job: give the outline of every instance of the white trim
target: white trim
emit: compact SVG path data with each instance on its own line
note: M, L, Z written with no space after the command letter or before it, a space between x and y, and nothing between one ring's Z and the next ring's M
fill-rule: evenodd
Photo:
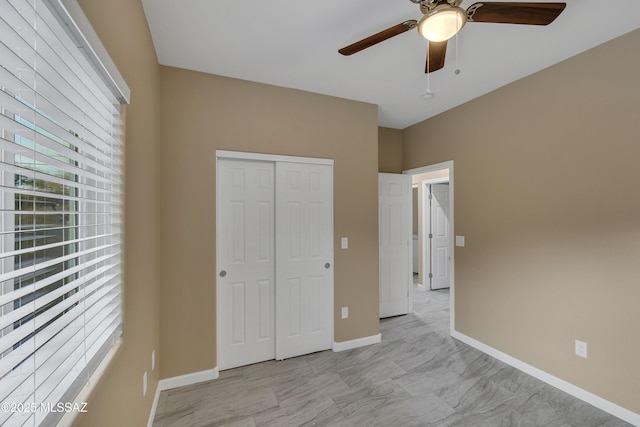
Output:
M455 216L454 207L454 161L451 160L435 164L403 171L403 174L414 175L436 171L445 169L449 169L449 176L448 180L449 184L449 202L450 224L450 228L452 232L450 238L450 246L453 250L451 252L450 275L450 335L456 334L455 325L455 250L456 248L454 244L455 234L455 227L454 220Z
M220 235L221 225L219 204L220 184L220 157L218 157L219 150L216 150L216 154L215 171L216 175L215 182L215 210L216 226L215 230L216 236L215 245L216 257L215 261L216 265L215 284L216 323L216 339L215 343L216 349L216 363L219 368L219 353L221 337L220 312L220 286L219 281L220 277L218 272L220 271Z
M381 342L381 334L379 333L376 335L355 339L350 341L336 342L334 340L332 349L334 352L338 352L379 343Z
M156 388L156 392L155 393L154 398L147 425L147 427L152 427L156 412L159 399L161 392L159 384L158 384Z
M163 379L159 381L157 386L151 411L148 422L148 427L152 427L153 422L159 399L161 392L167 390L190 385L202 382L214 380L219 377L219 371L217 366L215 368L174 377Z
M168 378L160 380L158 384L158 389L162 391L175 388L212 380L219 378L219 371L217 366L216 368Z
M629 410L559 378L537 368L485 344L459 332L453 331L451 336L513 367L573 396L629 423L633 425L640 426L640 415Z
M293 156L269 154L260 153L242 152L220 150L216 150L216 159L223 159L249 160L258 161L278 162L295 163L312 164L321 165L334 165L334 160L332 159Z
M49 6L54 14L71 36L78 43L80 50L84 51L87 58L94 68L105 81L112 90L114 94L120 101L129 104L131 91L92 26L82 9L76 0L52 0L43 2Z
M431 172L433 172L445 169L452 169L453 165L453 160L449 160L451 161L447 161L439 163L421 167L416 168L403 171L403 174L414 175ZM451 176L451 170L450 172L450 178Z
M329 301L331 313L329 317L329 326L331 333L331 342L334 342L335 334L335 321L334 317L335 309L335 245L331 245L330 248L331 267L329 272L330 288L330 296ZM331 160L331 229L332 239L335 243L335 168L333 164L333 160Z
M426 183L430 185L433 184L439 184L443 183L444 184L449 183L449 177L443 177L439 178L434 178L421 181L423 184Z

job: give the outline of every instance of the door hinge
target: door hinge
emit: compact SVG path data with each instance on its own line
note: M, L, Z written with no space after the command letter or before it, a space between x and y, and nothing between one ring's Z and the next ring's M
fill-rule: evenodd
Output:
M433 237L434 236L430 233L428 237L430 238L428 239L432 239Z
M429 278L432 279L433 278L433 274L431 273L429 273Z
M433 195L431 194L429 194L428 198L430 201L433 197Z

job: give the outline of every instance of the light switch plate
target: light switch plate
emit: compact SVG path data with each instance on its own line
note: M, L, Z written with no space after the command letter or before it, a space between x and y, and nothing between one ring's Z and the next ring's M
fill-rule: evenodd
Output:
M579 340L575 340L575 354L580 357L587 358L587 343Z
M464 247L465 245L465 237L463 236L456 236L455 238L455 242L456 246L460 247Z
M348 237L342 237L341 240L341 248L343 249L347 249L348 247Z
M344 319L348 318L349 314L348 313L348 307L342 307L341 312L341 318Z

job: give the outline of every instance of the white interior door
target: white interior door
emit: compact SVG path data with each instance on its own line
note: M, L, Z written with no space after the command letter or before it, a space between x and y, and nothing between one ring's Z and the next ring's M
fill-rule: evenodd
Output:
M411 275L412 227L412 208L411 177L407 175L379 173L379 288L380 318L404 314L406 314L411 310L411 288L412 280Z
M333 293L333 167L328 165L293 163L282 162L276 164L276 252L277 256L276 285L276 359L282 359L331 348L333 337L332 331Z
M229 160L219 159L218 164L218 259L219 275L217 284L218 294L218 368L227 369L275 358L275 298L274 278L275 274L274 231L274 164L269 162Z
M449 184L431 184L431 231L432 235L431 260L431 289L437 289L448 288L450 285L450 267L449 269L451 250L450 245L451 241L449 221Z

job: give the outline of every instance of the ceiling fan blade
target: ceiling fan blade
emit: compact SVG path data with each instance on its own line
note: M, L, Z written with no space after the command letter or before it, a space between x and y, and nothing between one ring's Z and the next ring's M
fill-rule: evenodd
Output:
M445 62L445 58L447 46L447 41L437 42L429 41L427 51L427 61L425 67L425 73L436 71L444 67Z
M515 24L542 25L547 25L554 21L565 8L567 3L532 3L510 2L483 2L476 3L467 8L467 18L468 22L485 22Z
M417 20L408 20L401 23L354 43L337 51L341 54L347 56L358 52L395 36L403 33L417 26Z

